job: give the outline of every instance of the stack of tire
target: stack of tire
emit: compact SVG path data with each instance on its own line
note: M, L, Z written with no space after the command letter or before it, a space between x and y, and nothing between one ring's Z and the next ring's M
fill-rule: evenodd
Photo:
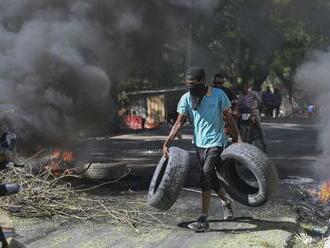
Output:
M278 189L279 181L277 172L275 167L264 152L252 145L245 143L237 143L226 148L221 155L224 164L218 170L218 177L222 185L230 196L235 200L246 206L257 207L265 204L275 195ZM189 158L189 153L186 151L177 147L171 147L169 150L169 158L162 157L155 171L149 188L148 197L148 201L149 205L158 209L165 211L171 208L177 199L186 179L190 167Z

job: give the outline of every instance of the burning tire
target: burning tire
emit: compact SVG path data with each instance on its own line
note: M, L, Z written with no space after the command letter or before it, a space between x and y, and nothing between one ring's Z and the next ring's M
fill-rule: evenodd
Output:
M252 145L245 143L238 144L233 144L224 150L221 156L224 161L223 166L218 176L223 185L232 198L241 203L248 206L255 207L263 205L274 196L277 191L279 182L278 175L276 169L267 156L259 149Z
M168 210L175 202L178 197L187 175L189 166L189 152L186 151L177 147L169 147L169 154L170 152L169 158L162 157L155 171L149 188L148 197L148 201L149 205L164 211Z
M84 166L86 167L83 169L87 171L83 172L82 177L91 180L112 180L120 178L128 172L128 169L125 162L112 162L102 163L98 162L100 163L94 163L86 165Z

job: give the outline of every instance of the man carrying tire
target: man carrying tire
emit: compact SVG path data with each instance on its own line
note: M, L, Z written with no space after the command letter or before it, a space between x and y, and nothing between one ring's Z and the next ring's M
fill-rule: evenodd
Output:
M192 67L188 69L185 83L190 91L183 95L179 101L177 110L179 114L177 119L168 137L163 146L163 152L165 156L169 156L169 147L189 115L194 128L194 141L201 170L202 204L202 215L193 223L189 225L189 228L199 231L204 231L209 228L208 217L208 213L211 196L211 189L213 189L219 196L225 211L225 219L233 219L232 203L221 186L216 174L216 167L222 165L221 154L226 144L226 137L224 131L224 117L231 131L236 137L236 141L240 142L241 138L236 124L230 113L231 104L227 96L222 90L206 86L205 73L203 69L199 67Z

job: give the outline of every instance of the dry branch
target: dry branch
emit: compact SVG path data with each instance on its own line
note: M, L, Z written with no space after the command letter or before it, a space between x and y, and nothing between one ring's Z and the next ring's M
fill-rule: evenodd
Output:
M60 216L67 219L85 220L102 218L106 217L116 222L126 223L130 226L137 232L139 232L137 224L144 224L161 223L164 227L165 225L157 216L162 216L162 213L148 209L145 200L135 200L127 199L127 203L120 201L114 197L105 198L101 200L84 192L93 189L98 188L106 184L117 182L122 178L101 184L90 188L75 190L70 181L71 175L64 175L60 177L56 177L48 171L41 172L37 175L26 169L13 168L13 169L1 172L0 179L2 183L17 183L21 185L23 189L19 194L10 196L4 201L0 201L0 208L10 211L14 215L22 217L45 217Z

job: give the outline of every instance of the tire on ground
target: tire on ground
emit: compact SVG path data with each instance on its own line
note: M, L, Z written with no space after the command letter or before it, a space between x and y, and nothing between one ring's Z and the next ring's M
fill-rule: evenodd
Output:
M250 144L244 143L234 144L224 150L221 156L224 162L218 174L218 176L221 182L230 196L237 201L245 205L253 207L261 206L274 197L278 190L279 180L277 172L275 167L268 158L266 154L256 147ZM257 187L253 187L240 178L237 172L235 163L238 162L250 170L254 175L257 181Z
M189 167L189 152L186 151L177 147L170 147L169 150L170 154L168 159L163 156L160 161L155 171L149 188L148 197L148 201L149 205L158 209L165 211L169 209L174 204L178 197L187 175Z
M89 167L89 164L86 164L84 169L87 171L83 172L82 177L91 180L112 180L117 179L121 177L126 173L127 173L128 169L125 162L109 162L109 161L105 163L100 162L96 163L92 163Z

